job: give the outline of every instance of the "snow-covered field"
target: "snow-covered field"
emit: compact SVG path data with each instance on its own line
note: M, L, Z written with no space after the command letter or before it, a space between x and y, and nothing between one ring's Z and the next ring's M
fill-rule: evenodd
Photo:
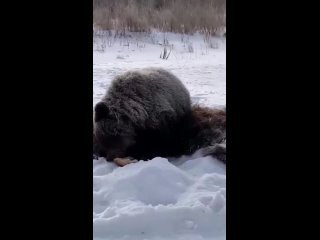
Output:
M101 99L113 77L128 70L135 68L141 68L150 66L157 67L162 67L171 71L181 79L189 90L194 102L204 104L208 106L225 105L226 101L226 61L225 38L212 38L204 42L204 37L199 35L191 36L185 36L178 34L173 34L153 33L150 37L134 35L130 38L121 39L112 37L104 37L103 40L98 37L94 39L93 72L93 97L94 104ZM173 48L167 61L159 58L165 47L161 46L165 38ZM105 45L105 52L100 51Z
M225 165L210 157L202 157L197 153L192 156L183 156L178 159L172 159L156 158L151 161L134 163L121 168L101 158L97 161L93 161L93 232L95 240L105 239L124 240L192 240L226 239L226 176ZM183 81L190 92L193 102L213 107L220 107L226 105L226 58L225 39L221 38L204 39L201 35L188 36L179 34L167 34L154 32L150 36L131 33L131 37L119 38L104 35L94 37L93 74L93 101L95 105L101 98L110 84L113 77L128 70L146 67L163 67L170 70ZM168 50L170 54L167 60L160 59L160 54L164 51L163 40L169 45Z

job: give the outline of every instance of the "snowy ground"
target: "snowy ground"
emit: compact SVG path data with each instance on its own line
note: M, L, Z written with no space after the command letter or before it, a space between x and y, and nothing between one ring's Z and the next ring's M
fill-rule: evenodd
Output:
M105 239L124 240L193 240L226 239L226 178L225 165L210 157L202 157L196 153L192 156L183 156L178 159L169 159L157 158L147 162L142 161L120 168L102 159L93 162L93 232L95 240ZM205 39L201 35L185 36L178 34L152 33L149 37L131 33L131 37L121 38L115 38L111 36L94 36L93 75L93 99L94 105L101 99L113 77L128 70L150 66L163 67L170 70L182 80L190 92L193 102L214 107L220 107L226 105L226 62L225 39L219 38ZM160 59L164 40L172 50L167 60Z
M192 36L185 36L178 34L172 34L154 33L150 37L138 36L134 36L130 38L120 39L112 37L105 37L101 39L97 37L94 40L93 71L93 95L94 104L100 100L113 77L128 70L135 68L151 67L163 67L171 71L182 80L190 92L194 102L204 104L210 106L225 105L226 101L226 61L225 38L212 38L206 41L203 36L198 35ZM162 45L164 38L173 48L167 61L159 58L164 49ZM104 52L100 51L105 48Z

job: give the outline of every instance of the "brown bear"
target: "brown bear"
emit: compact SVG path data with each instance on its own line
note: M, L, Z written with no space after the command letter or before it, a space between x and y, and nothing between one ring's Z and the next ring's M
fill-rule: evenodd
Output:
M186 154L191 154L202 148L203 155L213 155L225 163L225 139L226 115L224 110L216 110L198 106L192 106L189 92L178 78L171 73L161 68L146 68L141 70L129 71L115 78L107 92L100 102L94 107L93 138L94 155L106 157L107 161L114 161L119 165L124 165L131 162L129 159L148 160L158 156L165 157L177 157Z

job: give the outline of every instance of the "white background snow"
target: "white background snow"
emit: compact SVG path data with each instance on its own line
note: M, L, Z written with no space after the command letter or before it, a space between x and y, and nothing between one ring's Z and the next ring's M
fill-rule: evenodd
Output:
M225 165L210 157L202 157L196 152L193 156L183 156L178 159L165 159L159 157L147 162L142 161L120 168L102 158L93 162L93 234L95 240L105 239L122 240L193 240L226 239L226 174ZM226 103L226 59L225 38L207 38L197 34L190 36L178 34L154 32L150 35L130 33L130 37L118 38L105 32L94 35L93 72L93 103L96 104L104 94L114 76L135 68L152 67L164 67L172 72L182 80L190 92L193 102L212 107L223 107ZM160 59L164 41L169 45L170 57L166 60Z

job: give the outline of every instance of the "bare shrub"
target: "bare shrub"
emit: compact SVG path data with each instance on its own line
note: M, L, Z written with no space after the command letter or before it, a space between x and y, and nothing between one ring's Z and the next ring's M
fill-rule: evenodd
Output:
M171 52L171 48L169 53L166 46L165 45L163 52L161 52L160 57L162 59L167 60L169 57Z

